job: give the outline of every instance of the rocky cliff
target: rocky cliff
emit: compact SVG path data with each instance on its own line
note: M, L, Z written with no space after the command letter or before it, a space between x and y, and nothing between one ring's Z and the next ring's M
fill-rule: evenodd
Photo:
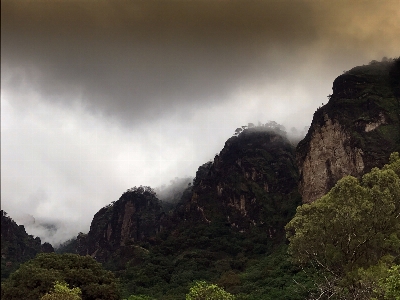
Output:
M300 172L300 181L299 188L304 203L312 202L328 192L334 186L337 181L346 175L352 175L358 177L369 171L374 167L382 167L388 160L390 153L400 150L400 101L399 90L400 74L399 60L390 61L374 62L368 65L354 68L335 79L333 86L333 92L328 103L315 112L311 126L305 138L297 146L297 160Z
M284 240L284 227L294 214L297 206L302 202L311 202L328 192L340 178L348 174L360 176L372 168L386 163L391 152L400 151L400 129L399 64L397 60L371 64L355 68L338 77L333 84L333 92L328 103L315 112L309 132L295 149L287 139L282 128L273 122L267 125L248 128L227 140L223 149L213 160L199 167L192 185L185 190L178 204L168 213L163 212L161 203L151 188L143 187L128 190L119 200L100 210L94 217L88 234L79 234L74 244L75 252L84 255L89 254L101 262L120 264L121 268L139 253L147 253L154 245L159 249L175 249L171 252L185 251L198 241L195 232L212 231L211 238L220 239L219 234L241 238L242 233L258 236L263 235L280 243ZM179 240L181 250L174 244ZM168 242L175 246L167 247Z
M286 138L284 132L271 130L260 126L244 130L240 135L229 139L220 153L215 156L214 160L200 167L196 175L191 191L176 209L176 215L180 217L174 222L180 222L184 224L222 222L234 229L240 231L245 231L252 227L264 228L271 237L282 233L283 227L290 219L300 201L300 196L297 191L298 173L296 165L294 148Z
M162 211L160 202L157 198L155 193L151 188L142 186L130 189L121 196L119 200L103 208L96 213L91 224L90 230L88 234L79 234L76 241L77 247L77 252L82 255L90 255L101 262L107 261L111 256L115 256L116 252L127 251L140 242L146 241L155 236L161 229L161 222L164 215Z
M19 225L1 209L1 279L7 278L10 273L17 269L20 264L35 257L38 252L54 252L53 247L48 243L42 244L39 237L34 238L33 236L27 234L23 225Z
M74 252L83 255L89 254L101 262L122 266L139 252L146 251L140 246L163 243L162 239L181 232L203 226L219 224L233 232L241 233L256 228L271 238L284 238L284 225L290 220L301 201L300 195L297 190L298 174L295 159L295 149L286 138L284 132L259 126L245 130L239 135L229 139L220 153L211 161L199 167L192 186L185 190L177 207L168 215L162 211L162 205L151 188L143 187L132 189L123 194L119 200L103 208L95 214L88 234L79 234L74 243ZM159 232L163 232L164 237L160 239Z

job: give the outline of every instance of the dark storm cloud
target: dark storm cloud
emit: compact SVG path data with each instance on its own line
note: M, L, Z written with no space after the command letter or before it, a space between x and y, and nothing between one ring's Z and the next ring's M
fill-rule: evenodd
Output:
M291 69L300 65L307 57L308 46L321 39L321 18L314 13L319 2L310 1L63 1L2 1L2 57L5 73L10 72L18 65L31 72L12 76L6 84L17 85L25 75L48 99L64 101L72 97L74 92L81 95L87 102L88 107L102 113L115 115L123 119L156 117L179 105L205 105L213 101L226 101L232 89L255 80L265 80L266 73L270 82L281 76L291 77ZM322 13L326 13L322 6Z

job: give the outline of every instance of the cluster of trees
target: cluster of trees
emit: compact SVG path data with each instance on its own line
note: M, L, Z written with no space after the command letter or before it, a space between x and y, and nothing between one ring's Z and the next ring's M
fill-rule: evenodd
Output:
M239 136L240 134L248 129L251 129L261 131L272 131L281 135L288 138L292 145L296 146L300 140L302 140L306 134L309 128L310 127L306 126L301 130L296 129L298 128L293 127L287 132L284 126L274 121L270 121L264 124L258 121L258 125L254 125L253 123L249 123L248 126L243 126L236 128L233 136ZM330 97L331 95L327 96Z
M146 194L155 196L156 194L156 192L149 186L144 186L140 185L139 187L136 186L129 189L123 194L125 194L129 193L140 194L146 195Z
M319 276L316 282L317 291L314 299L400 299L400 168L400 158L398 153L393 153L390 158L390 163L381 169L375 168L363 176L361 180L350 176L344 177L333 187L329 193L311 204L304 204L298 208L295 217L286 225L287 235L290 242L289 249L293 262L303 267L312 266Z
M81 295L82 295L81 289L78 287L73 288L69 288L68 284L64 282L60 282L56 281L54 285L54 289L47 293L42 297L41 296L40 300L80 300L82 299Z
M102 265L89 256L82 256L73 254L40 253L33 259L25 263L5 281L1 284L1 299L14 300L26 299L27 300L37 300L42 298L43 300L54 299L60 294L69 294L63 298L57 298L58 299L78 299L82 296L82 299L89 300L104 299L115 300L120 299L120 294L116 278L112 272L104 270Z
M275 131L285 134L286 134L286 128L282 125L281 125L274 121L270 121L264 124L260 122L259 121L257 126L252 123L248 123L248 124L246 127L245 125L237 128L236 127L234 135L237 136L243 131L244 131L247 129L256 128L258 129Z
M1 299L54 300L97 300L104 299L106 300L121 299L117 280L112 272L104 270L102 266L89 256L81 256L73 254L69 254L41 253L35 258L22 265L19 270L12 274L10 278L2 284L1 291ZM186 299L191 300L200 300L204 299L217 300L233 300L234 296L215 284L206 283L205 281L198 281L193 284L186 295ZM127 300L151 300L156 298L145 295L130 295Z

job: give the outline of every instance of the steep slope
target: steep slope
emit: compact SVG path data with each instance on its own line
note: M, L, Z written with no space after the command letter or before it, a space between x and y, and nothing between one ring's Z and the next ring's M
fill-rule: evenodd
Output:
M226 143L224 148L214 160L200 167L194 180L193 186L185 191L179 203L172 214L168 216L162 212L161 202L157 198L153 190L147 187L134 188L123 194L119 200L102 209L95 214L88 234L79 234L75 243L75 252L84 255L88 254L105 263L121 254L127 261L138 245L155 242L158 233L164 229L166 235L178 228L193 228L199 225L206 225L212 222L224 224L236 232L243 232L256 227L272 237L284 237L283 228L293 215L296 207L301 201L297 191L298 173L295 163L294 148L284 136L284 132L262 127L256 127L243 131L239 136L230 138Z
M39 237L34 238L33 236L27 234L23 225L17 225L13 219L8 216L7 213L1 210L1 280L7 278L10 273L17 269L20 264L35 257L38 252L54 252L53 247L48 243L41 244L41 241Z
M301 203L301 197L297 190L298 176L295 160L294 148L278 128L273 129L260 126L248 129L227 141L222 151L211 161L199 167L192 186L186 189L179 203L172 214L167 216L162 222L164 229L157 235L152 244L140 243L132 246L130 254L124 253L125 257L114 263L126 290L126 295L135 294L143 294L150 295L156 299L185 299L189 284L196 280L204 280L217 283L232 293L250 293L254 288L254 283L248 283L245 271L251 276L264 279L272 298L285 299L293 288L293 279L299 271L291 268L282 251L285 242L284 227L294 214L297 206ZM261 273L252 273L251 269L260 259L271 256L270 261L277 259L284 265L285 271ZM283 276L280 280L274 281L274 276ZM304 295L298 292L299 299L304 299ZM280 253L272 258L276 250ZM288 272L289 276L284 275L280 272ZM261 299L258 294L254 299ZM122 265L121 260L127 262ZM260 270L265 268L260 265Z
M388 160L390 153L400 150L400 101L399 90L400 74L399 60L375 62L365 66L356 67L336 78L333 84L333 92L328 103L315 112L310 129L304 140L299 143L296 150L298 163L300 171L300 181L299 188L304 203L312 202L328 192L338 180L347 175L352 175L358 177L376 167L382 167Z
M121 253L128 253L135 248L133 245L155 236L161 230L161 221L163 217L160 201L156 197L155 193L151 188L142 186L133 188L124 193L119 200L99 210L94 217L88 234L79 234L77 238L77 252L82 255L90 255L100 262L104 262L108 260L113 256L122 255Z
M234 229L242 232L254 227L263 228L271 237L283 233L283 227L290 219L300 201L300 196L297 191L298 173L295 160L294 148L284 136L285 133L281 131L259 126L245 130L237 136L231 138L226 142L222 151L210 162L200 167L195 178L191 193L187 199L183 199L176 211L177 222L181 223L185 226L198 223L209 224L213 222L222 222Z

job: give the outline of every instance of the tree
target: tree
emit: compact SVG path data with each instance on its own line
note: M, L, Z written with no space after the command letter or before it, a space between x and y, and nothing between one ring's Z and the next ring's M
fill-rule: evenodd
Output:
M42 300L82 300L81 296L82 292L81 292L80 288L75 288L69 289L68 284L64 282L60 282L56 281L54 286L54 290L49 293L45 294L41 299Z
M400 298L400 265L395 265L390 268L388 272L389 273L387 277L383 279L379 282L380 287L384 290L384 298L387 299L399 300Z
M1 291L1 299L28 299L37 300L54 288L54 282L64 282L70 286L80 288L82 292L82 298L86 300L105 299L111 300L120 298L115 277L112 272L104 270L101 264L96 262L91 256L81 256L74 254L41 253L31 260L25 263L4 282Z
M186 295L186 300L234 300L234 296L216 285L217 284L209 284L204 281L197 281L190 289L189 293L187 294Z
M357 270L377 265L384 256L397 257L400 253L400 159L398 153L393 153L390 158L390 164L386 165L381 169L375 168L363 176L361 181L351 176L343 177L328 194L310 204L305 204L298 208L294 218L286 225L287 235L290 242L289 251L294 262L301 265L312 264L324 272L324 277L331 282L335 282L334 286L346 291L350 298L355 299L354 293L360 292L357 288L357 282L360 278Z

